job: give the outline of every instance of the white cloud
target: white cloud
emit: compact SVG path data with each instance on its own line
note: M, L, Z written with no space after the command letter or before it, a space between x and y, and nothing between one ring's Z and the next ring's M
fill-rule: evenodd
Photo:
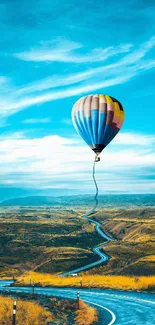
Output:
M12 134L11 130L10 132L5 132L7 133L0 134L0 143L2 144L4 140L13 140L24 139L26 136L26 132L24 131L25 132L20 131L14 132Z
M150 145L151 146L154 142L155 144L155 135L145 135L137 133L134 133L127 132L123 133L119 133L115 139L114 138L113 143L119 144L130 145L146 146Z
M87 63L102 62L111 57L116 58L117 55L128 53L120 61L113 64L108 65L107 68L111 67L111 68L126 64L132 64L136 63L146 55L155 45L155 36L152 36L149 40L144 43L136 50L132 44L121 44L115 47L111 46L106 48L97 48L93 49L88 53L81 54L82 50L87 51L82 44L77 43L70 41L65 40L65 41L58 40L58 41L47 46L46 47L44 43L41 47L35 49L31 49L30 51L20 53L16 53L15 56L20 59L25 61L40 62L52 61L57 62L64 62L83 63ZM73 51L81 49L76 55Z
M51 43L53 44L45 43L37 48L33 49L29 51L20 53L16 53L15 56L20 59L25 61L40 62L52 61L53 62L63 62L84 63L101 62L112 56L123 53L127 52L131 49L132 45L130 44L122 44L116 47L112 46L104 49L102 48L96 48L92 50L88 53L76 53L79 49L83 52L82 50L84 49L83 45L75 42L60 39L56 42Z
M119 47L121 56L112 54L112 58L113 62L109 64L103 64L97 67L92 67L85 70L78 73L74 73L67 75L55 75L24 86L19 88L11 87L5 91L5 95L0 93L0 117L3 118L13 114L28 107L60 99L78 95L80 96L91 92L95 92L101 89L127 82L136 76L147 70L155 67L155 60L147 60L147 55L151 49L155 46L155 37L152 37L150 40L140 45L138 49L133 47L130 51L128 44ZM71 42L69 49L72 50L76 48L80 48L79 44ZM129 53L123 55L122 58L121 49L127 50L128 48ZM109 51L114 51L119 49L117 48ZM65 43L65 48L68 48Z
M0 179L2 184L12 184L17 186L39 188L76 188L85 192L93 192L92 171L92 166L94 154L84 142L77 137L76 139L63 138L56 135L40 138L28 139L22 134L15 133L4 138L0 138ZM121 140L105 149L101 155L101 162L96 165L96 175L100 189L100 193L107 191L113 191L117 190L127 192L133 191L140 192L150 192L154 190L155 186L152 180L148 178L148 175L154 175L155 153L151 144L146 136L145 146L137 147L138 141L134 142L135 146L130 147L135 137L138 139L145 139L145 135L139 134L122 133L120 138L127 139L126 148ZM153 135L151 139L155 139Z
M0 115L2 117L8 116L25 108L31 106L52 101L59 99L66 98L87 93L91 91L95 91L97 89L102 89L100 88L111 86L111 85L123 83L131 78L131 73L128 75L113 78L109 78L109 79L102 82L98 82L94 83L79 85L79 86L51 92L47 92L40 95L36 95L29 97L25 97L19 98L17 101L17 98L12 101L11 101L7 99L1 103L0 108L1 108Z
M51 123L52 122L51 118L34 118L30 119L26 119L22 121L22 123L27 124L33 124L44 123L42 124L47 123Z

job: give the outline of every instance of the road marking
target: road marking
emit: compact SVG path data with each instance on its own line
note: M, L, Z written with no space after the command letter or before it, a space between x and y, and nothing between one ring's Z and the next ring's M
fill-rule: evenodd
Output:
M99 265L109 260L110 258L111 257L104 252L101 252L100 249L101 249L105 246L111 241L112 241L112 238L111 238L105 234L103 230L101 228L101 224L98 222L88 217L95 213L94 209L92 209L92 210L85 214L80 217L82 217L86 219L88 221L96 225L95 229L98 234L103 238L106 239L107 242L104 243L99 246L92 248L92 251L96 253L99 257L99 258L100 259L95 262L88 264L84 265L83 267L77 268L73 270L66 272L62 273L60 276L60 277L64 277L65 276L70 275L73 273L80 273L80 272L85 270L94 268L94 267Z
M80 290L80 294L82 295L83 294L95 295L106 296L113 297L119 299L142 302L143 303L148 303L154 305L155 305L155 301L138 298L136 298L128 296L121 295L115 294L111 294L99 292L95 292L91 291ZM4 291L10 291L14 292L14 291L18 293L23 292L31 293L29 291L25 290L19 290L15 287L13 288L3 288ZM38 292L40 292L44 291L43 294L47 294L46 289L48 288L41 288L43 289L36 288L37 293ZM71 292L73 294L77 293L71 289L63 289L63 291L66 292ZM47 290L58 291L58 293L59 295L59 291L62 290L62 289L58 288L50 288ZM51 292L52 295L57 294L57 292L55 293L54 291L53 293ZM11 289L13 290L10 290Z
M83 301L84 301L97 306L107 311L111 314L112 318L111 322L106 325L110 325L114 324L115 320L116 322L116 316L112 311L105 307L96 303L83 299Z
M135 298L133 297L120 295L114 294L100 293L94 292L91 294L100 295L109 296L118 298L123 299L128 299L133 301L137 301L149 303L155 305L155 301L142 299L140 298ZM81 293L84 292L82 293L86 293L90 294L90 292L86 291L81 291Z
M119 295L115 294L102 293L96 292L92 292L81 290L80 292L81 294L85 293L83 294L95 295L99 295L112 297L121 299L125 299L128 300L141 302L148 303L155 305L155 301L138 298L134 298L134 297ZM68 292L72 292L73 294L73 291L69 289L68 291L68 289L64 289L64 291Z

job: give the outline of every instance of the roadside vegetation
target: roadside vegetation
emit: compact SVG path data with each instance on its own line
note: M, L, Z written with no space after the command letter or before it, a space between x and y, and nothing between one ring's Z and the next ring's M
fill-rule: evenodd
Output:
M0 277L8 277L17 276L25 272L25 270L33 270L44 273L58 273L72 269L74 266L78 267L97 260L97 256L91 250L93 246L101 242L100 236L96 234L94 226L90 224L84 219L83 219L74 212L66 209L58 211L52 208L40 208L39 209L35 208L9 208L6 210L0 210L0 257L1 261L0 266Z
M79 304L77 304L77 300L69 299L70 300L59 298L51 297L47 297L43 295L32 295L21 293L4 293L6 294L0 297L0 325L12 325L12 310L14 300L16 300L17 304L16 323L19 325L59 325L91 325L98 320L98 317L96 309L83 302L82 300L79 300ZM7 294L12 295L12 297L8 297Z
M18 325L33 325L31 324L40 325L47 325L53 318L53 317L52 313L46 310L35 302L31 302L20 300L17 303L17 313L16 320ZM12 310L14 298L4 297L0 297L0 324L7 325L11 325L12 323Z
M107 265L98 267L93 269L89 271L89 274L104 274L136 276L146 276L155 275L155 207L140 207L142 208L116 209L105 209L104 214L102 210L95 214L93 218L100 222L104 231L108 233L114 239L103 249L111 258Z
M83 302L82 300L79 300L79 311L78 309L76 313L75 322L79 325L90 325L97 321L98 319L97 313L96 309Z
M61 285L62 281L71 285L77 285L78 279L68 278L59 280L58 275L62 273L90 263L97 260L99 258L92 252L92 248L97 245L103 243L103 239L96 233L94 225L81 217L86 211L86 209L77 210L61 208L55 208L46 206L44 207L9 207L0 209L0 278L12 278L13 276L21 282L25 281L28 285L35 274L33 282L45 285ZM154 287L155 265L155 255L154 251L155 239L155 207L146 206L142 207L103 208L91 217L101 223L102 228L113 240L106 245L103 249L111 258L107 263L95 268L89 270L83 273L83 286L94 286L123 289L150 290L150 287Z
M48 274L40 273L30 272L18 278L16 285L29 285L31 280L37 286L44 286L69 287L67 286L73 287L96 288L101 288L123 290L132 290L151 291L155 291L155 276L142 276L136 277L112 275L111 276L91 275L83 275L75 277L69 276L71 277L58 277Z

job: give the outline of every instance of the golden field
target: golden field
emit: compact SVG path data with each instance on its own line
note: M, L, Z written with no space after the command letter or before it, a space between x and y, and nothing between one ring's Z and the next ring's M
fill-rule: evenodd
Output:
M113 240L112 242L108 243L108 245L104 247L104 250L111 258L107 264L93 269L85 273L86 274L88 273L94 275L98 274L103 275L117 275L140 276L146 276L155 275L155 207L135 207L137 208L105 209L97 212L93 217L93 218L101 223L102 228L106 233L110 235Z
M0 256L1 260L0 267L0 278L12 278L13 276L17 279L30 272L37 274L48 274L59 275L59 274L90 263L99 259L92 251L93 247L104 243L102 238L96 233L94 225L81 217L89 209L77 210L61 208L43 207L16 207L3 210L0 210ZM87 271L83 272L83 276L93 275L98 276L124 276L128 278L137 278L155 276L155 207L148 207L112 208L103 208L91 217L100 222L102 229L113 239L103 249L111 258L107 263Z
M96 309L88 305L81 300L79 300L79 310L77 310L76 314L77 314L75 318L75 322L79 325L90 325L97 321L98 320L97 313Z
M53 318L52 313L46 310L35 302L30 302L21 300L17 300L17 312L16 321L18 325L45 325L49 323ZM15 299L7 297L0 297L0 324L7 325L11 325L12 323L12 316L13 302Z
M71 300L55 298L55 297L51 298L42 296L41 297L35 296L33 297L33 301L27 301L27 299L30 299L29 295L25 295L23 299L19 293L16 298L12 298L5 296L0 296L0 325L12 325L12 317L13 303L16 299L17 303L17 307L16 322L19 325L43 325L56 324L64 325L68 324L85 325L90 325L94 323L98 318L96 309L88 305L81 300L79 300L79 307L76 300Z
M8 277L17 276L25 272L25 270L34 270L43 273L57 273L67 271L74 267L75 263L79 267L97 259L96 255L92 252L91 248L96 244L100 243L100 236L97 236L94 229L94 225L89 224L85 219L83 219L71 210L63 210L57 211L56 208L38 208L14 209L8 208L7 211L0 211L0 277Z
M108 288L120 290L141 290L145 291L149 290L151 291L155 290L155 276L143 276L135 277L111 275L107 276L95 275L86 275L74 277L70 276L71 277L58 277L49 274L32 272L29 272L24 275L20 276L16 284L19 285L30 285L30 279L37 285L47 286L66 287L81 287L81 279L83 288Z

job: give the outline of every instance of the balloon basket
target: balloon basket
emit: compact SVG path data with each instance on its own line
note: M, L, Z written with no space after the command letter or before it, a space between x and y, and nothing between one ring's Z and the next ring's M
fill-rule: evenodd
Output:
M98 156L95 157L95 162L99 162L100 161L100 157Z

